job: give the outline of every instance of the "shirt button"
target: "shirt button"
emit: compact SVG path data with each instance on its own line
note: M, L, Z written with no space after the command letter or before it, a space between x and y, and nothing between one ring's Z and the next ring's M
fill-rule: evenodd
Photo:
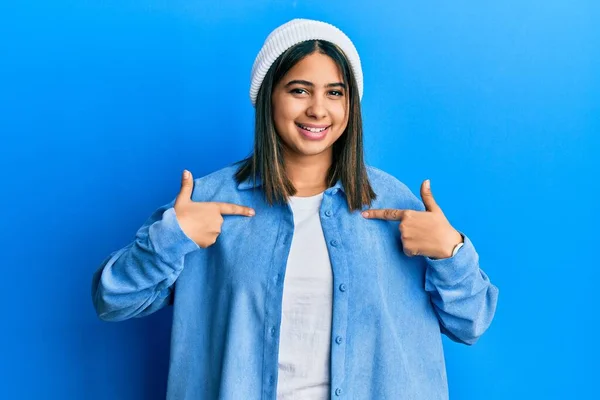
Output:
M347 288L345 284L344 285L343 283L339 285L339 289L341 292L345 292Z
M332 190L332 194L335 194L333 195L337 194L338 190L337 188L336 188Z
M330 242L333 247L337 247L339 243L338 242L338 241L334 239L335 240L333 240Z
M340 396L342 392L343 391L339 388L338 387L335 391L335 395L338 396Z
M269 378L269 384L273 385L272 384L274 383L274 377L271 375Z
M270 333L271 331L271 336L274 336L276 332L276 329L273 327L272 326Z
M343 338L341 336L337 336L335 340L335 341L337 344L341 344L343 342Z
M327 217L331 217L333 214L331 210L327 210L325 213L325 214Z

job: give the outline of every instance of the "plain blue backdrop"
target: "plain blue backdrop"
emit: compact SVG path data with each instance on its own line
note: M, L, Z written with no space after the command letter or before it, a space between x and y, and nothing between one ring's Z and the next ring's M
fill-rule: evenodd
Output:
M250 68L266 36L273 28L295 17L321 19L337 25L353 39L362 59L365 78L363 105L367 162L394 174L418 195L420 182L430 177L434 196L454 226L470 236L480 255L481 266L500 289L498 310L491 329L471 348L444 339L451 399L596 399L599 347L597 336L598 232L600 101L600 3L592 0L414 1L284 0L221 1L80 1L0 2L0 233L2 284L0 295L0 399L160 399L165 397L169 350L171 312L168 308L146 318L117 323L100 322L93 310L90 293L91 274L109 253L127 244L151 212L177 195L181 170L188 168L198 177L247 156L253 142L253 111L248 96Z

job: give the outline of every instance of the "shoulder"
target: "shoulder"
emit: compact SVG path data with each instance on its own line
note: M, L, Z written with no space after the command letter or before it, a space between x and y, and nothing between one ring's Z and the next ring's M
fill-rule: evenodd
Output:
M380 169L370 165L367 165L367 173L374 190L377 191L386 193L389 192L401 194L411 193L411 192L407 185L402 182L394 176Z
M377 195L377 197L372 208L395 208L421 210L425 209L422 202L410 189L407 185L391 174L373 166L367 165L367 171L368 177L373 189Z
M194 179L194 188L192 198L195 201L209 201L217 197L229 197L237 192L237 183L235 179L235 174L238 168L235 164L220 169L201 177Z

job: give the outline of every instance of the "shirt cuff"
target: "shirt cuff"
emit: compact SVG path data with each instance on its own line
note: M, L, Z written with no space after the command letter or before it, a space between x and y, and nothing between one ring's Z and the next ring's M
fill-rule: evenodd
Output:
M478 259L479 258L474 246L468 237L461 232L458 232L463 236L464 244L453 257L441 259L434 259L425 257L428 266L426 275L428 280L434 284L443 283L447 285L458 282L475 270L479 268Z
M182 269L184 264L177 262L187 254L200 248L194 241L184 233L176 217L175 211L172 206L163 213L162 219L151 225L149 229L149 238L153 246L155 252L166 262L172 265L179 265Z

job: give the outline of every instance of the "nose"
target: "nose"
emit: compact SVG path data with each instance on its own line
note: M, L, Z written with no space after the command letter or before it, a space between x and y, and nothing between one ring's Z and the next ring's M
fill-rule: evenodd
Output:
M327 113L327 111L323 103L323 100L316 98L311 102L311 103L307 109L306 112L307 116L317 119L321 119L326 117Z

